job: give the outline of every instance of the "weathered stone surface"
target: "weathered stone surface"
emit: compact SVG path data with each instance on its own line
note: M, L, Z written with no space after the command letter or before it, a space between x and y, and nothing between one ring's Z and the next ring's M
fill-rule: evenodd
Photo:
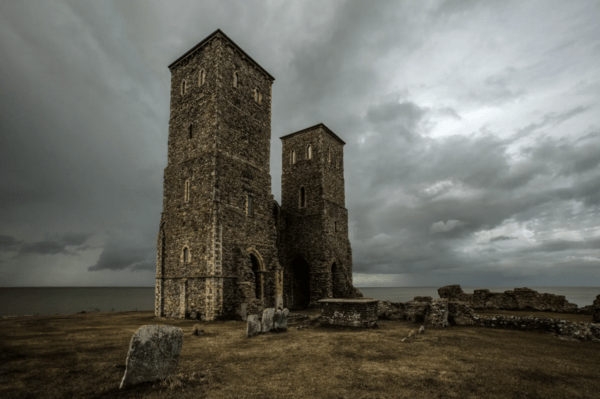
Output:
M408 321L414 323L424 322L426 314L428 310L430 304L426 302L406 302L404 305L404 318Z
M423 325L419 328L418 333L422 334L423 332L424 334L425 328L425 326Z
M276 332L280 332L287 331L287 318L286 313L282 310L277 310L274 316L273 321L273 327L272 331Z
M448 301L448 320L451 325L471 325L475 324L473 317L474 312L472 308L466 303L457 301Z
M415 296L413 299L414 302L423 302L432 303L430 302L434 299L430 296Z
M441 287L438 291L440 297L467 303L473 308L480 309L526 310L531 310L574 313L578 311L577 305L568 302L564 296L544 293L541 294L534 290L527 288L517 288L500 293L493 293L486 289L474 290L474 294L467 294L463 292L459 285L453 285L451 286Z
M261 323L262 329L261 331L264 333L271 331L273 328L273 320L275 313L275 309L273 308L268 308L263 311Z
M532 316L525 317L509 316L504 316L482 317L476 314L474 318L478 324L486 327L514 329L528 331L536 331L549 332L559 336L574 338L580 341L592 341L596 342L600 340L600 325L589 323L579 323L558 319L534 317Z
M403 314L400 310L400 305L397 303L393 303L388 300L384 301L379 301L377 309L379 319L396 320L403 318Z
M346 327L373 328L378 326L377 321L377 310L379 301L375 300L355 299L339 299L333 298L318 300L321 307L321 315L317 320L324 326L329 326L333 327L337 326Z
M183 332L180 328L172 326L147 325L141 327L132 337L126 362L126 370L119 388L122 388L143 382L166 378L177 369L179 358L183 343Z
M260 318L256 315L249 315L247 318L247 331L246 336L249 338L259 334L262 332L262 328Z
M288 316L289 318L290 312L286 307L285 309L283 309L284 316L285 316L287 320Z
M443 328L449 326L448 319L448 300L443 298L441 299L436 299L431 302L424 321L424 326L431 328Z

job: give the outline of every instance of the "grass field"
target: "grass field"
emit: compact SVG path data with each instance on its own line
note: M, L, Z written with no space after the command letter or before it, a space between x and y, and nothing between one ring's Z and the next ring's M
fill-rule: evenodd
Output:
M368 330L328 329L318 326L298 330L292 327L287 333L270 333L249 339L245 338L245 322L238 321L201 323L209 333L199 337L191 336L194 321L171 320L167 322L154 320L153 312L96 313L0 319L0 397L7 398L341 398L600 398L600 344L563 341L550 334L471 327L452 327L441 330L427 330L403 343L399 341L420 326L406 322L380 320L378 329ZM147 383L119 390L131 335L141 326L147 324L167 324L181 327L185 334L178 374L162 382Z

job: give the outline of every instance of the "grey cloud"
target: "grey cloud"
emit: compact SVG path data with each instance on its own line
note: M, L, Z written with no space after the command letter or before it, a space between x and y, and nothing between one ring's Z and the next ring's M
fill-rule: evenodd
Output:
M5 251L9 251L16 247L21 243L14 238L14 237L7 235L0 234L0 250Z
M517 239L517 237L505 236L497 236L490 239L490 242L503 241L512 240ZM493 251L495 252L498 251L494 249Z
M133 271L156 270L156 249L153 247L136 247L126 246L113 242L109 242L105 247L96 264L89 266L87 271L113 270L113 271L129 269Z

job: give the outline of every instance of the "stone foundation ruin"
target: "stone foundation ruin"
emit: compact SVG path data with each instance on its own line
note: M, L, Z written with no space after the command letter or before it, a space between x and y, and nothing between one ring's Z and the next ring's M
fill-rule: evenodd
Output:
M372 328L377 327L378 313L377 309L379 301L366 299L340 299L334 298L332 299L323 299L318 301L321 306L321 316L318 318L322 326L339 327Z

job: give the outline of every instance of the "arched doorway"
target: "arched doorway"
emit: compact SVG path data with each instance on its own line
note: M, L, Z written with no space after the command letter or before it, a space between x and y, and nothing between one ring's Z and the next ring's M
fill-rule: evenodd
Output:
M292 263L293 276L292 285L292 300L291 309L306 309L310 302L310 266L301 256L297 256Z
M250 259L252 266L252 271L254 274L254 288L255 298L262 300L263 296L263 283L262 278L261 267L260 263L258 259L254 254L250 254Z
M334 262L331 267L332 287L332 298L344 298L343 290L342 275L340 270L338 267L336 262Z

